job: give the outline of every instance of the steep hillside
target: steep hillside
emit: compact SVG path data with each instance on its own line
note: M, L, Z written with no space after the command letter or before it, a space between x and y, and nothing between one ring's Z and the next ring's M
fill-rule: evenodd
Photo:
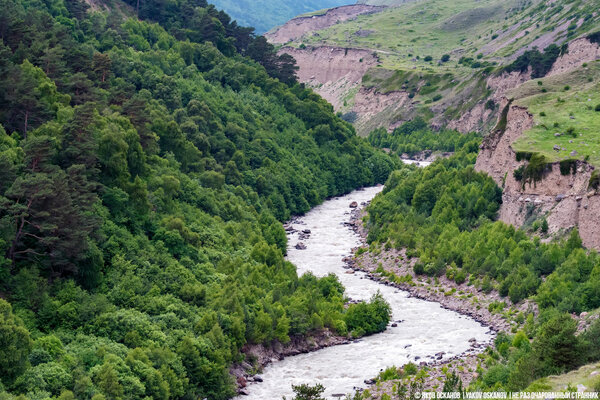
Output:
M305 52L311 52L322 46L368 50L376 54L379 60L378 65L365 73L361 84L346 87L342 92L336 82L309 82L313 87L327 98L335 97L340 100L334 103L339 112L365 114L361 107L354 105L353 98L364 88L372 88L376 93L405 92L411 96L411 104L400 112L392 107L383 110L369 123L358 124L359 132L365 135L375 126L393 127L418 115L424 116L438 127L453 122L455 127L464 130L490 128L499 109L490 102L484 109L490 97L494 98L494 88L487 85L490 76L500 74L501 68L511 63L522 54L537 47L541 51L553 43L559 46L594 29L598 21L597 0L552 2L515 0L510 1L488 0L483 1L463 0L452 2L437 0L425 0L413 2L366 2L372 4L389 6L379 12L354 16L333 25L296 38L286 45L300 48ZM307 66L300 60L299 65L301 70Z
M506 115L501 115L498 127L485 140L477 162L477 169L488 172L504 190L500 217L503 221L519 226L532 224L537 220L547 220L550 234L563 234L571 228L577 227L585 246L600 249L600 197L597 192L598 186L598 174L597 169L600 165L600 144L598 133L600 122L600 99L598 95L600 76L600 48L586 38L570 41L568 53L557 59L546 77L530 80L506 93L501 105L506 111Z
M261 34L279 25L283 24L290 19L301 14L309 13L338 6L349 4L352 0L215 0L211 2L229 14L235 20L241 25L255 27L256 31Z
M276 44L284 44L301 38L305 35L309 35L313 32L328 28L338 23L353 19L360 15L375 13L384 9L383 7L356 4L358 5L348 5L325 10L321 13L315 13L304 16L300 16L292 19L281 26L274 29L265 35L269 42Z
M383 181L398 162L356 136L354 128L336 116L328 103L296 82L290 58L278 57L264 39L233 23L228 15L201 0L143 1L138 9L136 0L96 2L94 11L85 2L57 0L50 3L0 0L0 399L226 399L235 396L238 382L229 372L233 364L242 364L238 370L261 368L256 359L244 356L247 346L307 343L312 335L342 339L347 335L346 315L366 321L360 308L345 307L344 289L334 276L319 279L309 274L299 278L295 266L285 260L286 236L281 221L305 212L328 197Z
M596 168L600 166L600 143L596 132L600 122L598 89L600 49L598 45L600 25L597 0L561 1L533 1L461 0L451 3L438 0L424 0L415 2L364 2L386 6L377 12L358 15L325 28L295 38L280 51L293 52L300 66L299 77L327 99L363 136L380 127L390 131L406 122L420 117L436 128L446 127L464 132L477 131L490 134L484 142L477 164L478 169L488 172L504 190L504 199L500 213L501 220L520 226L529 226L537 220L547 219L552 234L562 235L573 227L578 227L586 246L600 248L596 221L600 218L596 190L598 186ZM341 74L316 74L311 71L353 65L354 69L345 68ZM532 178L531 156L543 169ZM370 53L370 58L361 58L357 64L353 58ZM334 59L327 54L339 54Z

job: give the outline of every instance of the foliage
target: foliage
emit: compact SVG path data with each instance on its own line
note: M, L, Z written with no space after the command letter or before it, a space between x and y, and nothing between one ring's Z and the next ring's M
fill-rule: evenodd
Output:
M556 44L552 44L544 49L543 54L537 49L527 51L518 57L513 63L506 67L506 71L510 72L515 71L525 72L528 68L532 68L532 78L539 78L544 76L549 72L557 58L561 55L561 49Z
M292 385L293 390L295 394L294 400L324 400L322 393L326 390L321 384L317 384L312 386L305 384L300 385Z
M595 272L600 266L600 259L595 252L585 254L577 230L573 230L566 241L546 244L536 239L529 239L524 232L494 220L501 201L501 191L489 177L474 171L472 167L473 155L462 150L449 159L437 161L427 168L422 169L406 166L390 175L382 196L376 197L368 208L370 229L368 240L372 243L390 243L397 248L406 248L416 253L419 259L414 268L416 273L437 276L444 274L462 284L467 276L480 277L489 290L496 285L501 296L507 296L514 304L533 295L542 309L555 308L565 312L579 312L600 307L600 298L596 294L599 282ZM536 154L531 156L530 165L536 161Z
M28 357L31 350L32 344L29 333L20 319L13 314L10 304L0 298L0 342L2 345L0 347L0 384L4 383L7 385L11 384L13 379L20 374L26 369L28 362Z
M391 310L390 306L385 300L379 292L370 299L369 303L358 303L350 305L344 317L344 320L348 329L354 337L358 337L380 332L386 329L391 317Z
M483 376L475 382L472 388L483 389L492 388L496 390L523 390L535 379L552 374L558 374L578 367L587 360L583 355L587 345L585 339L575 335L576 329L576 322L567 314L562 314L551 311L541 316L548 319L542 321L532 342L521 331L512 338L505 335L497 337L495 345L499 353L490 359L491 364Z
M597 360L600 355L596 352L599 322L594 324L582 335L576 336L577 324L569 314L597 309L600 305L600 257L596 252L584 250L576 228L565 239L543 244L539 238L529 238L525 232L499 222L493 222L501 200L500 191L490 178L472 170L475 155L462 149L446 160L439 160L423 169L406 166L390 175L382 195L374 199L368 208L370 232L368 238L373 248L385 243L419 256L414 268L416 273L433 276L443 274L462 283L468 274L486 292L496 287L501 296L507 296L513 304L528 299L536 301L540 311L536 326L532 313L527 318L525 332L518 332L514 338L500 333L485 362L485 372L471 384L471 390L524 390L534 379L571 370L585 363ZM545 169L547 162L541 154L523 152L516 155L528 163L520 169L523 179L536 180ZM490 312L510 313L504 302L492 302L488 308ZM400 397L409 398L409 387L402 383ZM449 387L460 384L451 376L446 381ZM548 232L548 223L544 218L541 223L543 233ZM568 170L572 172L572 163L568 163Z
M330 105L309 90L283 77L272 48L205 2L140 2L141 19L124 19L119 12L87 12L88 6L79 1L34 2L0 1L0 292L0 315L0 369L3 388L16 396L111 399L230 398L235 391L228 367L243 360L242 348L246 343L288 342L291 337L324 327L345 334L344 290L336 277L297 276L295 267L284 259L286 236L280 221L306 211L328 197L385 180L397 162L355 135L354 128L335 116Z
M436 132L429 128L426 123L422 118L416 118L413 120L405 123L401 126L395 129L391 134L382 128L377 129L370 133L368 137L369 142L376 147L389 148L398 155L407 154L411 156L423 150L453 152L462 148L469 143L470 146L476 146L480 136L476 133L462 134L456 131L450 130L443 130Z

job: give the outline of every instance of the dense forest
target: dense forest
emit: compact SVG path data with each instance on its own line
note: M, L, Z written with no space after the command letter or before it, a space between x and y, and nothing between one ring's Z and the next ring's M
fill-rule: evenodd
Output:
M368 141L374 146L388 149L399 156L405 155L412 156L424 150L433 151L452 152L460 150L467 144L481 137L481 135L475 132L465 134L449 129L444 129L437 131L433 131L422 117L418 117L413 120L407 122L396 128L389 134L385 128L379 128L372 131L368 136Z
M284 260L287 239L280 221L305 211L327 198L361 186L384 182L398 163L356 136L353 127L335 116L330 105L295 81L293 58L277 56L264 39L237 25L203 0L114 2L111 10L94 11L78 0L0 0L0 344L0 398L122 399L229 398L234 394L234 383L227 369L244 358L241 350L245 343L288 342L290 337L326 327L344 336L350 329L355 336L383 328L364 324L370 313L387 325L386 305L378 299L369 304L344 307L344 289L334 276L318 279L310 275L298 277L294 266Z
M494 345L482 357L483 368L478 370L479 376L471 386L471 390L525 390L535 379L572 370L582 364L600 360L600 321L596 320L586 332L578 335L576 322L570 314L594 310L600 307L600 258L597 252L584 249L576 229L572 230L563 241L542 241L548 227L545 220L532 221L530 233L495 220L502 200L501 190L488 175L474 171L474 164L479 147L479 138L461 145L452 157L438 160L425 169L407 165L392 173L381 196L376 197L368 208L369 242L374 250L382 246L407 249L407 255L418 258L413 270L418 274L433 277L445 275L459 284L474 285L487 293L494 290L507 300L493 305L501 308L528 298L537 304L540 313L521 314L513 316L522 323L523 330L499 334ZM425 132L424 138L439 134L448 136L439 143L451 142L456 133ZM397 131L388 140L382 132L382 141L397 140ZM548 390L549 387L537 386L527 390Z

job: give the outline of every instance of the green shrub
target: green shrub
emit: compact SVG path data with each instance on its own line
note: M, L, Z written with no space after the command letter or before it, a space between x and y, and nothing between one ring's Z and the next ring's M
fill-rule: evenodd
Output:
M530 160L533 154L534 153L528 152L527 152L520 151L516 152L516 160L519 161L527 160L528 161Z
M348 308L344 318L348 330L352 332L355 337L381 332L386 329L391 317L391 310L390 306L385 300L379 292L371 298L369 302L363 302L356 304L351 304Z
M549 165L545 156L541 154L536 153L531 156L528 164L523 171L523 181L529 183L533 182L535 183L542 180L545 173L548 171Z
M393 366L387 368L383 371L379 373L377 380L381 382L386 381L400 379L401 377L398 370L395 366Z
M454 277L454 281L458 284L462 284L466 281L467 275L467 274L464 270L460 269L462 270L457 271Z
M403 366L404 373L407 375L413 375L417 374L418 370L418 366L411 362L410 362Z
M596 112L600 112L600 104L597 104L594 109Z
M425 273L425 265L421 262L417 262L413 267L413 271L418 275L424 275Z
M598 170L594 170L591 175L589 182L588 188L591 189L597 190L600 186L600 173Z
M541 232L545 234L547 233L549 228L547 220L545 218L542 220L541 227Z
M525 168L525 166L523 165L513 171L513 176L518 182L522 181Z
M506 67L507 72L516 71L525 72L531 65L532 71L532 78L539 78L545 76L561 53L561 49L555 44L552 44L545 48L543 53L536 49L527 51L516 59L513 63Z
M568 159L569 160L564 160L560 161L559 166L560 164L560 171L562 175L564 175L575 174L577 169L577 161Z

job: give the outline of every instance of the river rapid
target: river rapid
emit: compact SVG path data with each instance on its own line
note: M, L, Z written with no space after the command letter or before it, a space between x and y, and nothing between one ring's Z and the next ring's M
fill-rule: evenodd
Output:
M331 199L291 222L296 231L288 234L288 259L296 265L299 275L309 271L318 277L332 273L336 274L346 289L346 295L354 300L366 300L379 291L390 304L392 309L392 322L397 322L397 327L388 326L386 331L345 345L335 346L309 353L285 358L268 365L261 375L263 382L249 384L246 390L249 394L238 399L281 399L284 395L290 400L293 396L291 385L321 383L326 389L325 398L331 399L333 394L350 393L357 387L366 387L363 381L374 377L383 369L390 366L400 366L409 362L432 361L437 353L444 352L443 358L449 358L470 351L469 339L474 338L480 343L492 340L494 335L489 329L472 319L442 308L440 304L409 297L407 292L370 280L361 272L349 274L342 259L351 255L351 249L361 244L359 236L344 223L351 220L349 204L356 201L362 207L381 191L383 187L372 187L352 192L348 195ZM296 249L299 232L310 228L311 234L307 239L300 240L307 246L305 250Z

